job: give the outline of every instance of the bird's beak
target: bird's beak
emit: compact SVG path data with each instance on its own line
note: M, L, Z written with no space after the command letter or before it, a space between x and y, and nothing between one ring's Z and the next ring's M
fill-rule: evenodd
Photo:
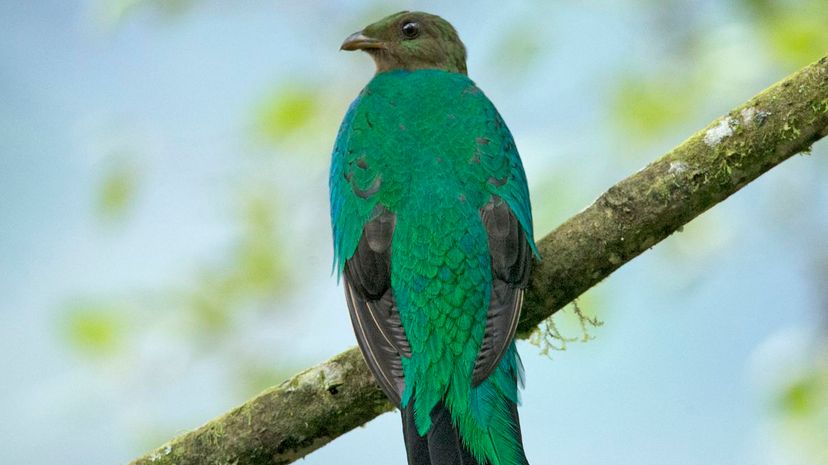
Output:
M342 44L339 50L352 51L357 50L378 49L383 48L383 43L379 40L368 37L361 30L348 36Z

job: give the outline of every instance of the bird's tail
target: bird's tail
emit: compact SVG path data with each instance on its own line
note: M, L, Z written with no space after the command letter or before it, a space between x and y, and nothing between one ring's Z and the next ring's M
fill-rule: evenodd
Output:
M489 462L478 462L464 444L456 426L452 422L450 413L442 401L436 405L431 413L432 425L428 432L425 436L420 436L415 425L413 406L414 402L410 402L401 410L404 437L409 465L490 465ZM510 403L510 411L512 423L515 427L517 443L520 447L519 454L522 458L521 464L528 464L523 451L517 408L515 403Z

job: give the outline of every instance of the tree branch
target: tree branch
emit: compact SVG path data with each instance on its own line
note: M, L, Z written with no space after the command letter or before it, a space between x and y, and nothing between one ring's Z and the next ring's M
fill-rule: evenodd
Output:
M544 260L536 266L525 300L518 336L525 337L534 327L618 268L773 167L797 153L809 150L813 143L828 134L828 56L781 81L714 122L653 163L609 189L592 204L537 242ZM166 465L235 464L240 465L287 464L315 450L344 433L392 409L377 386L357 349L353 348L266 391L232 411L132 462L132 465Z

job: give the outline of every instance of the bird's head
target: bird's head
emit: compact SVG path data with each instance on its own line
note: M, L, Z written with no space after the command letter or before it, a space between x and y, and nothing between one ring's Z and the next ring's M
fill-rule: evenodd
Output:
M341 46L342 50L362 50L368 53L375 61L378 73L393 70L439 69L445 71L466 74L466 53L465 48L453 26L441 17L421 12L412 12L404 11L392 15L372 24L348 37Z

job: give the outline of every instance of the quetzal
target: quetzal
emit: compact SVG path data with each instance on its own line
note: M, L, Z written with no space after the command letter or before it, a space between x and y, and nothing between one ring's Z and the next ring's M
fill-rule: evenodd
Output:
M364 50L375 60L377 72L348 110L335 142L330 173L331 208L336 272L343 278L347 303L360 348L381 389L401 411L408 461L411 465L526 465L517 411L518 383L523 383L522 367L513 340L535 249L526 177L513 138L495 107L467 75L465 48L451 24L437 16L419 12L403 12L387 17L346 38L343 50Z

